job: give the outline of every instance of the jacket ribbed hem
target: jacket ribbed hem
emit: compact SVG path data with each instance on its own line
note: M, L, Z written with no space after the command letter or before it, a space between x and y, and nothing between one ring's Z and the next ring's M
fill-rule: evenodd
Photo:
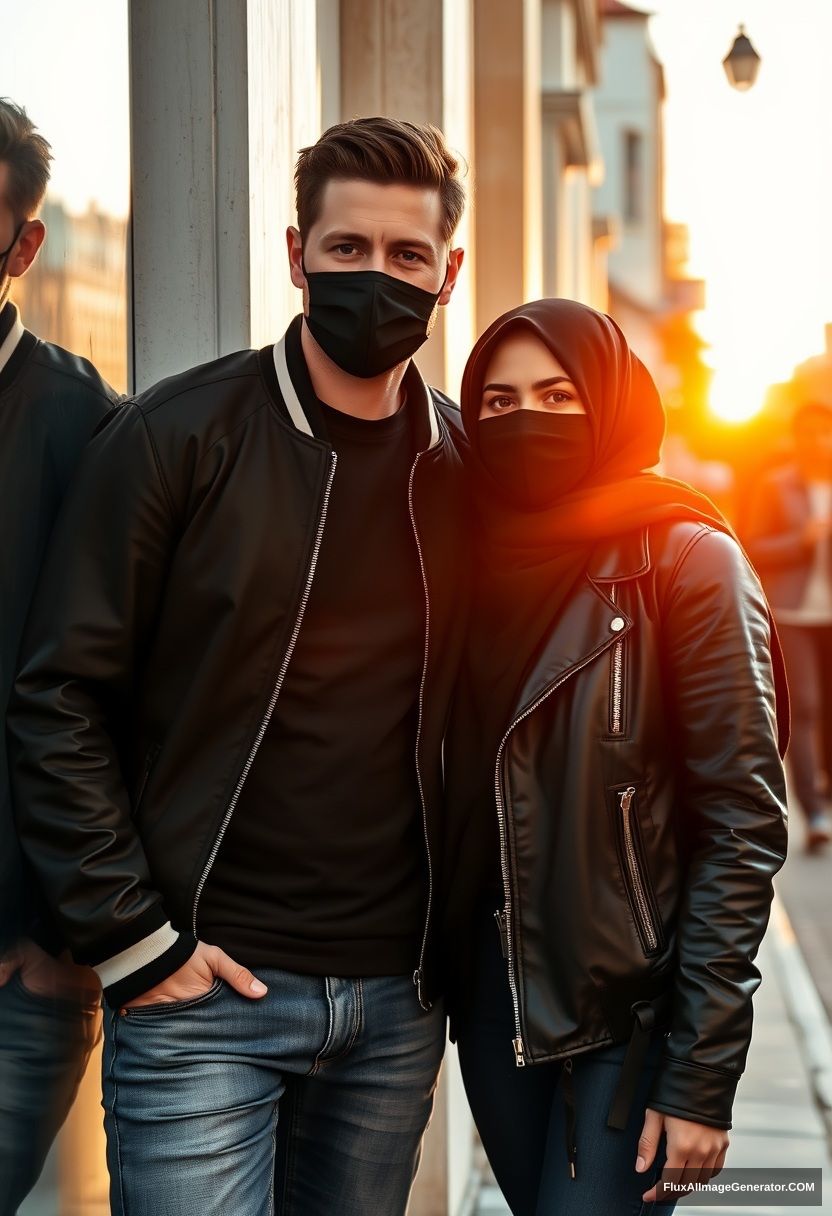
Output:
M95 968L141 942L167 923L169 918L162 906L161 901L158 900L141 913L128 922L120 924L116 930L97 940L89 948L72 951L76 962L89 965Z
M727 1130L732 1127L732 1110L740 1075L665 1058L660 1066L647 1099L647 1106L668 1114Z
M168 978L187 962L196 948L197 942L195 936L188 934L178 934L172 945L159 955L115 983L105 986L103 990L104 1001L110 1008L118 1008L125 1003L143 994Z

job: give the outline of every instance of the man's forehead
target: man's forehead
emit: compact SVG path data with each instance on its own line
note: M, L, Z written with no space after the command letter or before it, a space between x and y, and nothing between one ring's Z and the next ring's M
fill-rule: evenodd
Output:
M380 184L358 180L336 180L328 182L323 194L317 228L329 230L340 229L354 231L359 226L368 230L368 235L378 235L381 229L391 239L401 239L403 230L418 230L420 236L433 241L442 241L441 221L442 217L441 201L437 189L400 183Z

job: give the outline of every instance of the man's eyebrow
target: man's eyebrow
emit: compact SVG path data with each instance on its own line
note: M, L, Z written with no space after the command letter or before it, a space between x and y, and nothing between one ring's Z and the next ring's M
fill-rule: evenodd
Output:
M322 243L347 243L365 247L372 243L371 239L367 234L356 233L338 230L334 230L325 234L321 239ZM435 246L429 241L418 238L407 238L403 237L390 241L390 246L394 248L404 248L416 250L432 256L436 255Z
M333 241L340 243L348 243L365 246L371 242L366 234L352 233L339 230L335 230L325 234L322 238L322 243Z

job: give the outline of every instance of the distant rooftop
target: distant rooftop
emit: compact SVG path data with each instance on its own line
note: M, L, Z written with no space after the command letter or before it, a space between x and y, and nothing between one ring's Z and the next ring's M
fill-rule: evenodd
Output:
M599 0L599 8L601 16L606 17L638 17L645 18L651 16L652 14L643 10L637 9L619 0Z

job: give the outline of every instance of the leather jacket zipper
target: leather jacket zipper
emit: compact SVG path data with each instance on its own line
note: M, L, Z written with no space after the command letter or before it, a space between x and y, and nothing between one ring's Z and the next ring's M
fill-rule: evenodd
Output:
M195 892L192 915L193 934L197 936L197 911L201 894L238 801L246 780L275 708L297 640L309 598L322 540L337 462L337 454L332 450L330 469L325 489L315 541L304 588L290 640L282 661L271 697L248 756L233 793Z
M527 1063L520 1010L513 946L513 917L511 884L509 867L505 801L502 788L502 765L505 746L513 730L534 711L569 678L585 667L598 656L596 651L579 664L571 668L550 686L520 715L510 724L499 745L495 769L495 788L500 844L501 862L505 902L503 910L509 987L511 992L515 1023L515 1037L512 1044L517 1067L524 1067Z
M624 638L619 638L615 643L612 653L610 710L610 733L619 735L622 731L623 672L623 652ZM613 584L610 589L610 598L615 604L617 587Z
M618 799L621 813L622 835L627 873L637 915L641 935L648 952L654 952L659 946L659 934L652 910L648 886L642 871L639 853L639 840L634 808L636 789L633 785L619 792Z
M433 1003L425 1000L423 994L424 962L431 918L433 897L433 875L427 819L427 808L419 760L419 752L422 732L424 692L428 667L430 631L430 606L429 591L422 549L416 521L413 497L414 478L421 453L417 453L411 469L408 490L408 499L410 518L417 549L425 598L425 642L422 673L419 692L415 755L417 781L421 806L428 875L428 896L425 923L420 953L417 967L412 976L421 1008L428 1012Z

